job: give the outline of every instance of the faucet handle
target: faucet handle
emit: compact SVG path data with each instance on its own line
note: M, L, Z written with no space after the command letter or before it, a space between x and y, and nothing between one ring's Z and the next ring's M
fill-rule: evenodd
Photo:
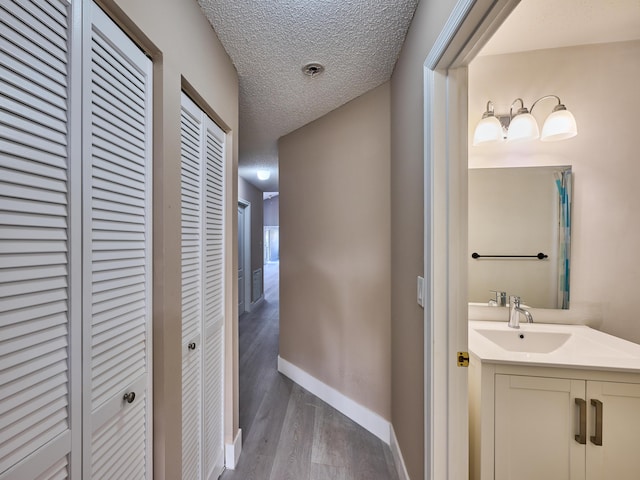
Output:
M521 301L521 297L513 295L509 297L510 306L513 307L520 307Z
M506 306L507 302L507 294L505 291L501 291L491 290L491 293L494 293L495 305L500 306Z

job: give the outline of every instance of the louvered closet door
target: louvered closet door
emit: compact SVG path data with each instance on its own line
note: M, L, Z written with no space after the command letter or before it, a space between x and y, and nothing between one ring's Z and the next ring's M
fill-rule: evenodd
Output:
M201 478L202 464L202 449L201 445L202 429L202 346L201 342L203 317L202 312L203 293L202 278L203 273L202 236L202 152L203 148L202 113L192 101L183 92L181 103L181 243L182 287L182 480L193 480Z
M183 479L217 479L224 467L223 416L224 316L223 259L224 195L224 132L183 93L181 122L182 224L182 311L183 353L182 378Z
M80 199L71 188L70 88L69 79L71 68L70 40L71 34L71 5L65 0L0 0L0 479L63 479L78 471L80 457L71 455L72 446L80 437L80 356L78 331L79 311L79 234L80 212L74 207Z
M85 422L84 479L100 480L151 478L150 398L151 242L151 61L95 4L87 5L84 44L84 156L84 269L85 301L84 305L85 359L85 386L91 386L84 400Z
M224 195L225 191L224 176L224 155L225 137L223 131L209 118L205 116L205 180L204 253L205 257L204 304L204 367L203 372L204 382L204 471L206 480L216 479L224 468L223 413L224 326Z

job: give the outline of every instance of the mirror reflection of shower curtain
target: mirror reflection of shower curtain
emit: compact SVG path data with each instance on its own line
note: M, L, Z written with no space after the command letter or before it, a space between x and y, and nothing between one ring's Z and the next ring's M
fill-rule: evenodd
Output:
M264 263L271 263L279 261L279 226L264 226Z
M569 309L570 258L571 222L572 184L572 173L569 168L568 170L554 173L559 195L559 229L558 282L558 308Z

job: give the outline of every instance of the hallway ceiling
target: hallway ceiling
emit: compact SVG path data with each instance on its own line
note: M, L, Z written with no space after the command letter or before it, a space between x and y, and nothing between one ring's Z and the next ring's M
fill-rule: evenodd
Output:
M240 88L240 143L239 174L263 191L278 191L277 150L278 138L312 121L389 80L417 4L418 0L284 0L277 1L234 0L198 0L202 8L238 71ZM324 73L312 78L302 73L302 67L309 62L318 62L325 67ZM256 170L267 167L272 173L268 181L257 181Z

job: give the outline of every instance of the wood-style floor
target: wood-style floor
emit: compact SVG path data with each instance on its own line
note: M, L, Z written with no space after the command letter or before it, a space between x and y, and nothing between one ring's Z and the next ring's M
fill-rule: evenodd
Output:
M240 425L243 436L243 445L239 463L235 471L226 470L220 480L398 480L397 474L389 447L376 437L319 399L277 372L279 316L278 264L265 265L265 301L252 312L243 314L239 320Z

